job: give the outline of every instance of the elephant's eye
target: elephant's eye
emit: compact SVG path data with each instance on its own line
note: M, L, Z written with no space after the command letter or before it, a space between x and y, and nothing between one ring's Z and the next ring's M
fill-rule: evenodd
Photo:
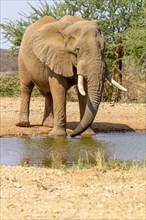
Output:
M80 48L78 47L77 48L76 46L75 51L77 54L80 52Z

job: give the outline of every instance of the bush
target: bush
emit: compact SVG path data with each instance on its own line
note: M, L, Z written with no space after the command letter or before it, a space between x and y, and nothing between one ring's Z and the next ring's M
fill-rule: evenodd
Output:
M0 85L1 83L0 92L0 96L3 97L17 97L21 95L21 93L20 82L19 77L15 76L3 76L5 77L0 77ZM67 93L67 101L73 101L73 102L78 100L77 98L77 94L75 94L75 89L72 87ZM36 97L41 95L40 93L36 87L34 87L32 94L33 97Z
M1 77L0 80L1 87L0 88L0 95L3 96L7 96L9 97L14 96L19 96L20 94L20 85L18 77Z
M3 77L1 77L0 80L1 87L0 88L0 96L7 97L17 96L16 97L20 96L21 92L20 83L19 77L5 76ZM40 94L38 90L37 89L36 87L33 91L32 96L39 96Z

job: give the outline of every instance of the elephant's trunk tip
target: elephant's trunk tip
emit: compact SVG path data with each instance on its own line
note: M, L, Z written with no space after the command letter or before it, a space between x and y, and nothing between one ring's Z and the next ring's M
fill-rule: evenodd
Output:
M79 135L85 131L92 123L88 124L87 125L83 127L84 126L80 126L82 125L80 123L75 130L70 134L71 137L75 137L75 136Z

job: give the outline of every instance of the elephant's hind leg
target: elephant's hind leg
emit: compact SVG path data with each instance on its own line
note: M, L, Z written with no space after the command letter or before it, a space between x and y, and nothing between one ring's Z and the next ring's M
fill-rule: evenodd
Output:
M29 127L30 124L29 119L29 110L30 102L30 98L34 85L32 82L28 84L21 83L21 105L20 110L19 121L16 125L16 126L23 127Z
M16 125L16 126L23 127L28 127L30 125L29 120L29 110L30 102L30 98L34 85L34 84L29 77L28 73L27 72L26 68L22 60L20 60L19 63L19 73L20 77L21 91L21 105L20 110L19 121Z
M42 123L42 125L52 128L53 126L53 102L51 94L47 94L49 95L45 96L45 102L44 117Z

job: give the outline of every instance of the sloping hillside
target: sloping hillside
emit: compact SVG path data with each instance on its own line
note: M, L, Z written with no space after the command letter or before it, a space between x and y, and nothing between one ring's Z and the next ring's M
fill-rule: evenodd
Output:
M8 74L10 73L8 72L12 72L9 74L13 75L14 72L16 74L18 71L18 52L15 52L14 55L10 56L9 54L8 56L8 50L0 49L0 73L1 75Z

